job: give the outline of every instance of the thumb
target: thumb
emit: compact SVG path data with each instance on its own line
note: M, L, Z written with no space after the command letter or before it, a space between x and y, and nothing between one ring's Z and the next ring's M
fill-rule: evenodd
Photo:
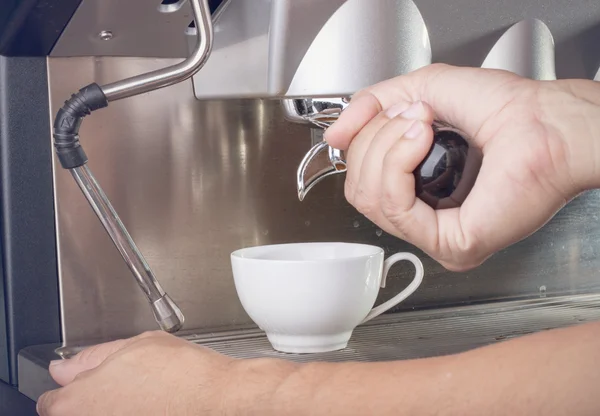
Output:
M59 385L64 386L72 382L77 375L83 372L96 368L101 364L111 355L122 349L133 341L134 337L129 339L118 340L90 347L80 352L72 358L64 360L58 360L50 362L49 371L51 376Z

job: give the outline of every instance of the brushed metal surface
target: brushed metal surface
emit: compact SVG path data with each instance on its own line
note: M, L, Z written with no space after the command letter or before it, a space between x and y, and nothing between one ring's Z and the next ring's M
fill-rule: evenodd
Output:
M213 44L213 36L212 15L208 0L190 0L185 3L190 5L194 22L195 39L189 55L186 59L171 66L119 80L107 85L102 85L101 88L108 102L126 98L173 85L189 78L204 66L210 55Z
M379 0L375 3L362 0L347 0L326 23L315 38L297 66L293 68L293 77L289 83L282 86L286 96L292 97L321 96L345 96L376 83L395 76L406 73L429 64L431 60L431 47L426 25L417 7L412 0ZM289 15L293 20L298 18L293 15Z
M497 254L482 266L467 273L450 273L408 244L382 232L347 204L343 196L343 177L332 178L313 191L310 200L298 203L294 177L298 163L312 144L310 129L284 120L279 101L263 100L196 101L189 81L160 91L117 102L85 119L81 129L81 140L90 159L91 168L162 284L187 316L185 330L199 333L254 326L244 312L236 296L229 261L230 252L243 246L300 241L350 241L377 244L389 254L398 251L411 251L422 257L426 272L425 281L416 293L400 305L401 310L503 299L600 292L600 221L600 192L586 193L562 210L551 223L525 241ZM126 336L156 327L146 300L68 172L55 165L55 188L64 340L67 344ZM118 58L49 59L52 115L72 92L92 81L104 83L167 65L173 60ZM405 267L391 272L387 287L381 291L380 300L388 298L410 282L413 271Z
M186 58L189 54L185 30L193 19L190 4L186 2L178 9L165 13L159 10L161 0L83 0L51 52L51 56L61 57L80 56L136 56L166 58ZM112 36L106 41L101 32L111 32Z
M362 0L330 0L326 2L315 0L264 0L250 3L244 0L232 0L215 22L215 42L212 55L203 69L193 77L195 93L199 99L232 97L239 98L259 97L336 96L352 94L358 90L386 79L418 68L431 63L431 50L426 28L418 9L412 0L379 0L375 3Z
M215 36L213 50L210 58L203 69L206 75L194 82L194 89L198 96L210 96L216 94L221 97L232 97L236 98L256 96L261 90L264 94L268 90L269 46L269 32L271 17L272 0L244 1L232 0L214 23ZM193 42L195 29L189 29L187 39L189 48L193 48Z
M494 46L482 64L482 68L501 69L511 71L523 77L539 80L556 80L554 45L554 40L548 27L541 21L537 19L528 19L515 24L504 33Z
M60 345L54 344L48 345L40 345L27 347L20 351L18 357L18 373L20 378L18 387L20 392L32 400L37 401L41 395L47 391L61 388L50 375L49 370L50 361L58 359L55 351Z
M580 295L576 296L524 301L502 302L495 304L449 308L439 310L410 312L379 317L355 330L347 348L339 351L315 354L286 354L274 351L262 331L257 330L235 331L220 334L190 335L182 338L236 358L255 358L266 357L279 358L298 362L321 361L335 362L350 361L388 361L430 357L457 353L536 332L575 325L600 320L600 295ZM56 344L27 347L19 353L19 390L35 401L45 391L56 388L48 374L48 365L51 360L61 357L69 358L84 348L82 347L58 348Z
M600 63L600 57L597 50L597 40L600 35L600 2L593 0L579 0L572 2L561 0L500 0L496 1L460 0L445 1L433 0L413 0L427 25L434 61L461 65L480 66L494 44L507 29L521 20L538 18L548 26L555 40L557 78L593 78ZM188 55L185 32L191 20L189 8L187 4L171 14L158 12L159 0L84 0L52 51L52 56L126 56L176 58L183 58ZM108 29L114 34L110 41L100 40L99 33ZM263 4L274 0L252 0L251 4L261 11ZM239 32L243 32L252 20L241 21L238 27ZM252 54L261 60L253 47L251 52L247 49L240 51L247 56ZM379 5L381 1L357 0L366 3ZM254 18L270 18L261 12ZM252 33L256 44L260 33ZM243 61L247 67L251 62ZM249 3L244 0L234 0Z

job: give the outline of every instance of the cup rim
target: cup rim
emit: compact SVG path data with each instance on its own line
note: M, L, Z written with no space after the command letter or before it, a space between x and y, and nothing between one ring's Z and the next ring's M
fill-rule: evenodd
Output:
M230 254L231 258L235 258L246 261L265 262L290 263L319 263L336 262L341 260L358 259L362 259L385 253L383 248L375 245L359 243L347 242L326 241L324 242L301 242L274 244L258 245L237 249ZM243 256L242 254L253 250L283 247L287 247L297 245L327 245L327 244L359 246L373 250L373 252L354 256L346 256L327 259L304 260L284 259L273 259L250 257Z

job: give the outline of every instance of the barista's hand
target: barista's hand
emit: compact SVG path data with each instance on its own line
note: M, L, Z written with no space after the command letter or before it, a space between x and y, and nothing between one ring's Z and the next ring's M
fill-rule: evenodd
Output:
M277 360L234 360L162 332L151 332L129 339L103 344L87 349L70 359L50 366L50 373L57 383L64 387L44 394L38 401L38 413L43 416L78 416L83 414L91 416L144 415L218 415L241 414L240 409L257 408L261 402L267 403L269 396L293 368L293 364Z
M580 80L540 82L522 78L508 72L473 68L461 68L435 64L406 75L383 82L358 93L336 123L326 131L325 138L334 148L347 149L348 169L345 190L346 197L360 212L387 232L413 243L449 269L462 270L477 266L495 252L526 237L540 227L571 199L583 190L598 186L599 145L600 115L600 83ZM461 208L435 211L415 196L413 171L425 157L432 142L431 121L436 118L449 123L464 131L483 152L484 160L476 184Z

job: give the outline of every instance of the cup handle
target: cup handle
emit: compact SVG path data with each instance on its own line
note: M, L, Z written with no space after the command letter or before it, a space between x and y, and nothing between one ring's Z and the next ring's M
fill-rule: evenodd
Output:
M415 275L411 283L401 292L392 298L378 306L373 308L361 323L364 323L378 316L401 302L416 291L416 290L422 282L424 274L424 268L422 263L418 257L411 253L403 252L405 253L396 253L384 261L381 284L381 288L385 287L387 276L392 266L396 263L403 260L409 261L414 265L416 270Z

